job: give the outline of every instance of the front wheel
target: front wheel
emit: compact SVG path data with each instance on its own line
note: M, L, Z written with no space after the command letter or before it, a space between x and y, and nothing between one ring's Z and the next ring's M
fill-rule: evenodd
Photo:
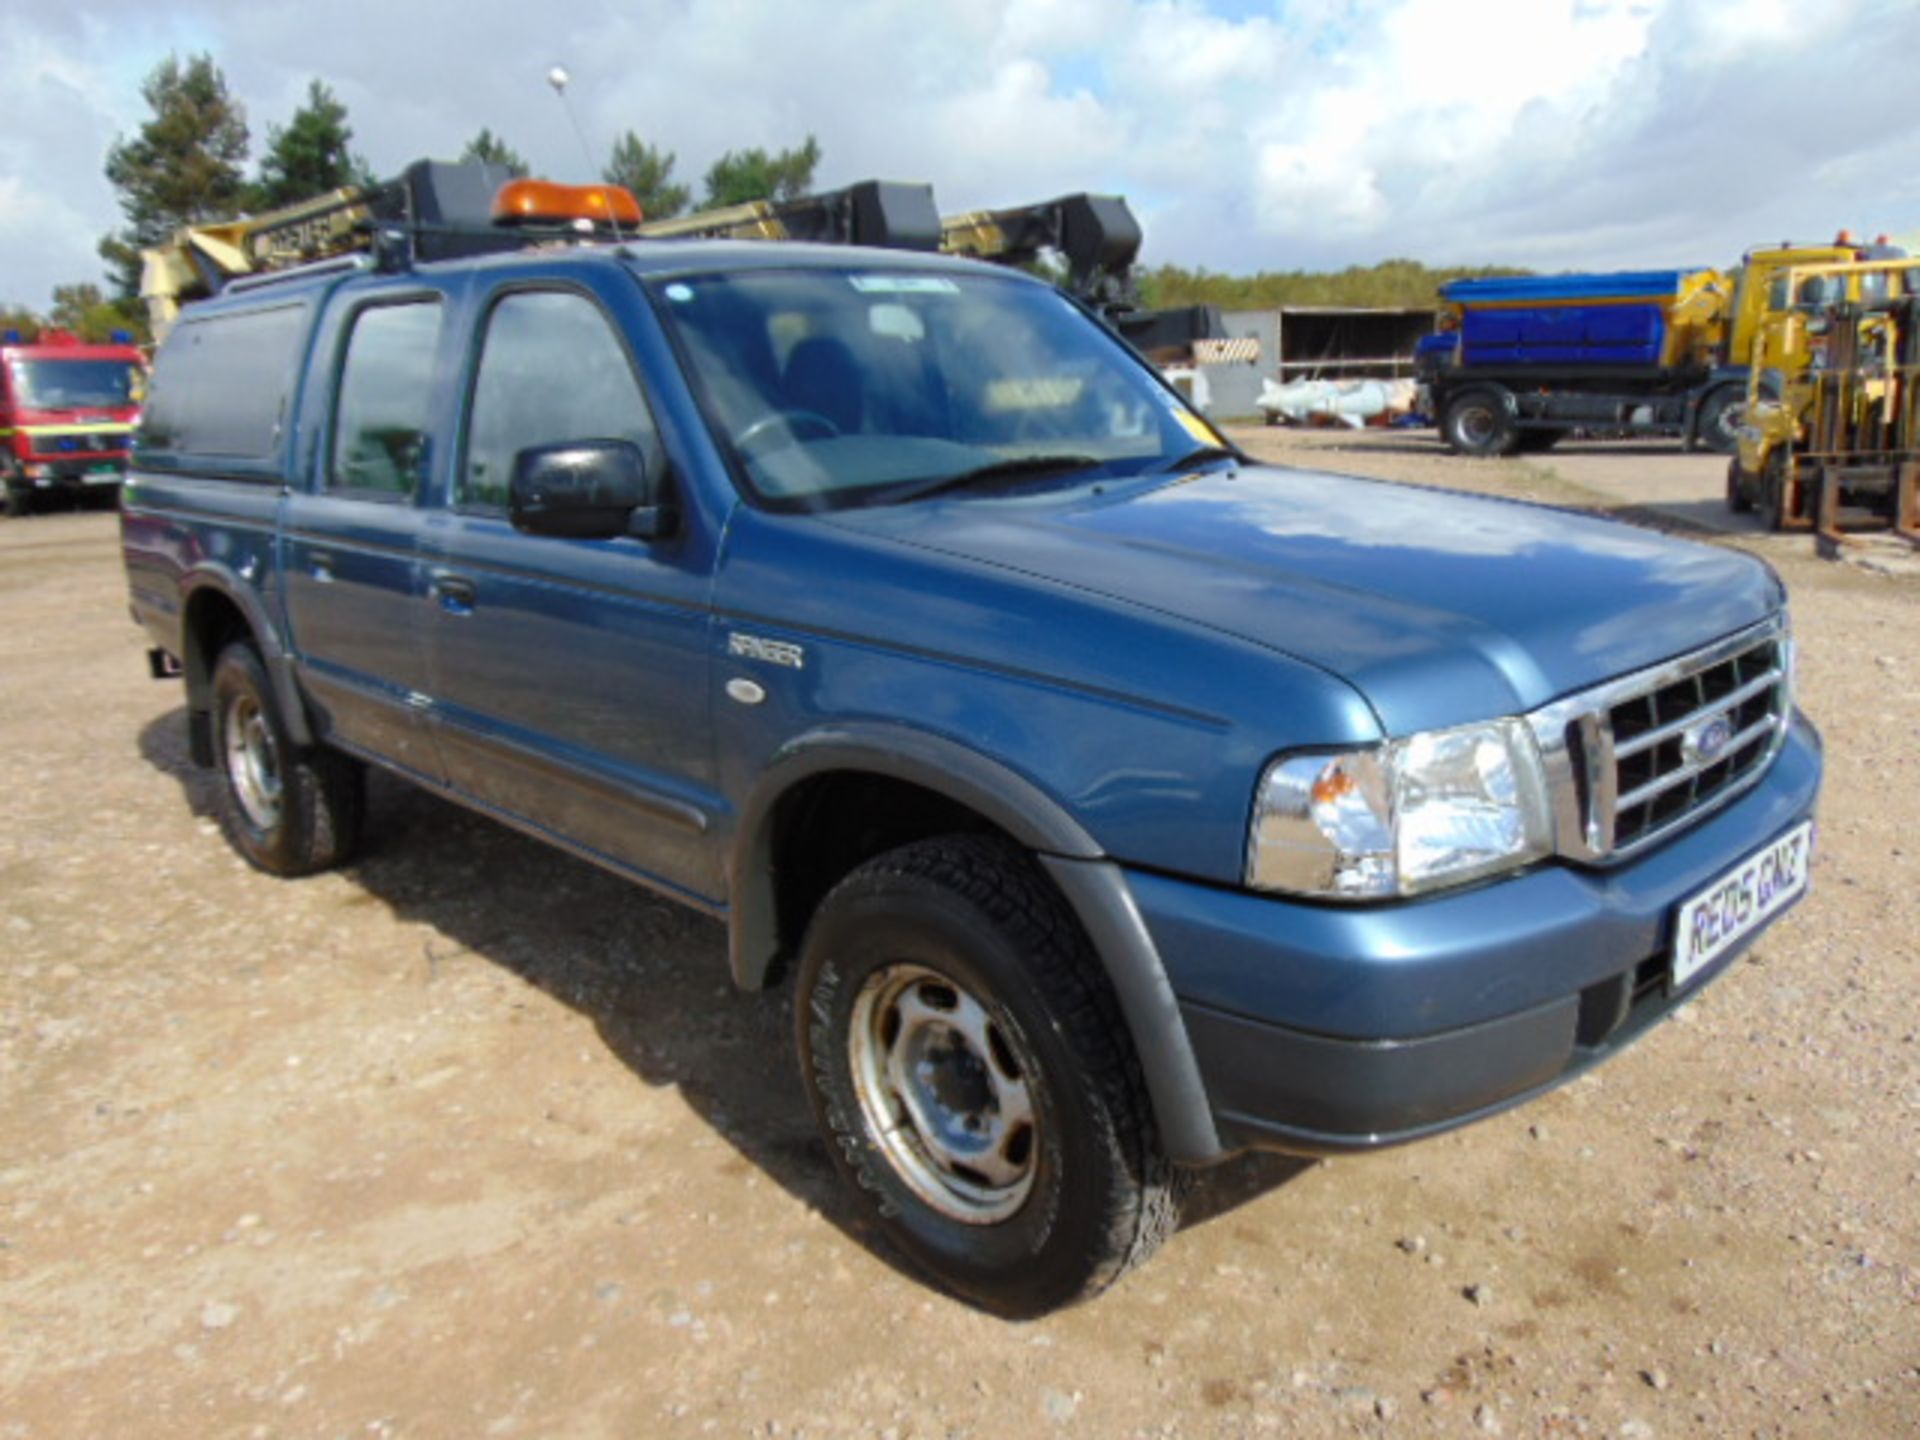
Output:
M1784 450L1776 448L1767 458L1761 475L1757 505L1758 517L1765 530L1776 533L1786 530L1790 519L1788 488L1788 462Z
M1489 391L1477 390L1457 396L1447 402L1441 421L1442 435L1449 447L1459 454L1483 458L1511 455L1518 446L1519 433L1513 419L1501 397Z
M1754 510L1754 502L1745 472L1737 457L1729 462L1726 484L1726 501L1729 511L1735 514L1748 514Z
M231 643L219 654L212 679L217 764L222 774L218 811L228 842L251 864L268 873L289 877L313 873L343 862L357 843L364 797L364 769L348 756L320 747L298 748L290 741L262 661L251 643Z
M1158 1145L1139 1068L1105 977L1071 914L1029 857L1011 845L982 837L954 836L905 846L856 868L822 903L809 928L799 971L796 1015L803 1072L817 1118L859 1202L898 1248L942 1286L985 1309L1011 1317L1033 1316L1096 1294L1153 1253L1176 1226L1172 1173Z

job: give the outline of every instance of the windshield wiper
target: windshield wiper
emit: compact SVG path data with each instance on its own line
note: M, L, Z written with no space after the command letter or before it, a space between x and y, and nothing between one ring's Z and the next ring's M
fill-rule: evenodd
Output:
M905 503L938 494L973 488L984 488L1001 481L1048 473L1066 474L1099 466L1105 463L1100 457L1079 453L1029 455L999 460L954 474L922 482L913 482L890 491L882 497L884 503Z
M1155 468L1159 473L1169 473L1205 462L1224 459L1239 460L1244 458L1238 450L1223 445L1203 444Z

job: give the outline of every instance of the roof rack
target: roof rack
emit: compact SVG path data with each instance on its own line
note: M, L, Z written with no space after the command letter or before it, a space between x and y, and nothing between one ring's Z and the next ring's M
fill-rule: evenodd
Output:
M223 289L227 292L242 293L277 284L345 270L371 268L371 258L363 254L351 254L313 261L283 269L238 277L228 282Z
M643 240L687 237L780 240L861 245L930 252L942 247L943 230L930 185L866 179L838 190L777 201L758 201L644 223L635 232Z
M1133 270L1142 242L1142 229L1122 197L1080 192L1028 205L939 217L930 185L866 179L836 190L787 199L757 201L624 227L612 223L615 194L626 209L632 198L612 187L586 187L579 193L597 203L600 224L588 218L502 224L496 217L496 199L515 178L505 167L473 162L454 164L421 160L392 180L365 188L345 188L258 216L182 229L169 243L146 251L142 286L157 340L176 319L181 305L193 298L361 264L390 272L420 263L554 244L606 239L732 238L847 244L962 255L1023 268L1056 253L1067 267L1061 286L1142 350L1163 360L1226 332L1216 307L1143 311Z
M376 268L405 268L416 262L519 248L534 243L587 238L571 226L526 226L509 229L493 224L493 197L514 176L504 167L473 162L456 164L423 160L409 165L398 178L368 187L346 187L262 214L183 228L166 242L143 252L142 291L156 340L174 323L183 304L271 274L314 273L312 266L366 254Z

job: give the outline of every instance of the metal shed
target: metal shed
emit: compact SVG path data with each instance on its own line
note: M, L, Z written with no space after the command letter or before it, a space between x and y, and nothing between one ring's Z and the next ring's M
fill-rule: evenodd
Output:
M1223 318L1229 335L1258 337L1261 345L1258 363L1206 366L1212 414L1224 418L1254 416L1262 380L1400 378L1412 375L1415 349L1420 338L1434 332L1436 312L1433 307L1368 308L1321 306L1292 306L1271 310L1227 312Z

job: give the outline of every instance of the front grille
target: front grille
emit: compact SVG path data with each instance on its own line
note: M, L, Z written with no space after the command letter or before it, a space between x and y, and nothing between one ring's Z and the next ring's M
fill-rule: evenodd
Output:
M1612 834L1616 850L1670 827L1763 765L1784 718L1786 666L1783 643L1770 637L1740 653L1608 708L1615 773ZM1704 755L1698 743L1703 738L1719 741Z
M1790 710L1790 642L1782 617L1690 654L1548 706L1529 717L1547 763L1555 806L1558 849L1571 858L1602 862L1625 857L1723 804L1759 778L1785 739Z
M35 455L53 458L70 455L106 453L126 449L127 438L124 434L112 433L42 435L32 436L32 451Z

